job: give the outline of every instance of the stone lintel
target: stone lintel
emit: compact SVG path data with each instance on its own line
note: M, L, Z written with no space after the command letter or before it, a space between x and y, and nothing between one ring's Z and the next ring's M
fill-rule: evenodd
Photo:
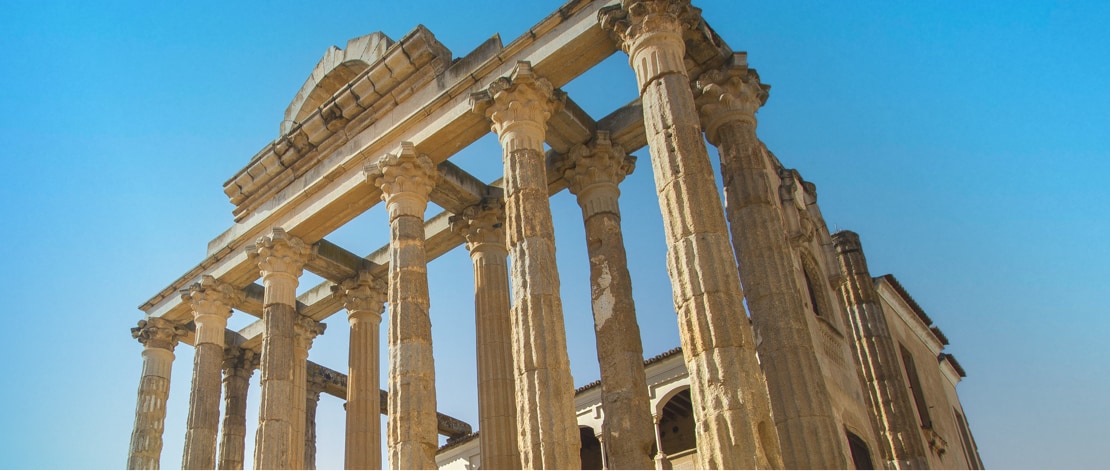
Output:
M598 124L575 102L567 96L563 108L552 114L547 123L546 142L555 152L566 153L575 145L587 141L596 133Z
M308 360L307 365L307 376L317 375L316 377L323 379L324 386L321 392L331 395L342 400L346 400L347 390L347 375ZM450 437L459 437L472 433L472 427L464 421L437 412L438 432L442 435ZM380 390L380 410L382 415L387 415L388 391Z
M322 239L311 246L314 256L306 263L305 268L311 272L331 282L338 283L357 276L359 271L372 270L371 262L325 239Z
M470 206L480 203L482 199L490 196L490 188L483 182L449 161L443 161L437 166L438 180L428 199L451 213L458 213Z

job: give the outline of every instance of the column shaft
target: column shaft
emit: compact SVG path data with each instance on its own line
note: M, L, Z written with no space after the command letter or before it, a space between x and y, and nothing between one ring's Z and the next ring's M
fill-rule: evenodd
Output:
M452 228L465 237L473 264L475 291L476 346L480 443L483 469L519 469L521 465L517 441L515 386L513 370L508 269L503 226L504 212L503 204L499 202L484 208L472 207L451 219Z
M160 318L152 318L139 322L138 327L131 329L132 336L138 339L145 347L142 353L143 363L138 392L134 426L130 444L127 469L159 469L166 408L169 390L172 364L175 357L173 351L183 330Z
M684 356L691 380L700 468L757 469L783 467L765 382L755 355L752 331L746 319L743 297L721 205L704 142L684 63L683 24L696 23L698 11L684 1L649 0L628 2L601 10L603 27L612 30L628 54L640 86L645 125L668 246L668 263Z
M565 162L564 176L572 193L576 195L583 214L589 261L595 334L601 379L602 403L605 415L600 436L606 449L605 457L606 469L647 469L652 467L651 448L654 438L640 333L637 321L621 226L618 183L634 168L635 158L627 155L620 147L611 145L607 132L601 131L591 146L574 146Z
M296 326L299 316L296 310L296 289L303 265L310 249L301 241L276 228L271 236L259 239L257 251L265 289L263 318L264 328L260 366L261 401L259 413L259 427L256 438L254 460L255 469L296 469L303 466L304 376L305 363L296 350Z
M573 399L573 383L570 371L555 255L554 232L548 195L545 159L543 148L546 120L562 103L563 92L555 91L548 81L534 76L529 63L519 61L510 78L501 78L485 91L471 96L475 109L491 118L503 150L506 211L506 235L509 254L512 258L511 274L513 303L511 308L516 384L517 417L520 434L518 442L524 469L576 469L580 467L580 438Z
M246 425L246 403L250 378L257 363L257 355L254 351L230 347L225 350L224 365L224 415L219 449L218 470L240 470L244 469Z
M432 346L423 216L434 180L434 166L427 156L417 154L411 143L403 143L400 155L386 155L377 164L377 169L373 170L375 182L382 190L389 214L390 236L389 306L390 312L388 337L390 352L388 426L388 448L391 467L398 469L436 469L435 454L438 447L434 361Z
M866 381L865 388L870 397L873 416L878 418L877 426L881 442L881 451L892 469L926 469L928 465L926 451L920 437L921 433L913 402L909 395L906 381L900 368L901 362L862 250L858 235L850 231L840 231L832 236L836 248L841 271L845 278L840 287L840 294L851 324L856 353Z
M779 435L784 465L789 469L837 469L848 467L848 456L843 446L844 438L837 421L806 316L810 315L804 307L802 286L798 284L794 261L795 255L788 239L778 201L779 190L771 184L771 163L764 154L756 134L755 111L767 97L757 75L741 62L722 71L715 70L703 75L699 82L702 118L709 141L719 148L727 214L740 277L753 323L763 340L758 349Z
M182 298L191 305L194 313L195 332L194 351L194 368L182 465L182 469L215 469L221 383L221 371L224 358L224 339L227 320L230 316L236 290L229 285L218 281L213 276L205 275L201 282L193 284Z
M316 470L316 415L318 403L323 385L318 379L310 378L306 387L305 422L305 427L304 444L305 448L303 469L310 470Z
M347 389L345 451L345 469L381 469L382 464L381 449L381 417L379 365L379 346L381 315L387 295L385 281L372 279L364 272L356 279L349 280L337 289L343 289L350 327L349 365Z

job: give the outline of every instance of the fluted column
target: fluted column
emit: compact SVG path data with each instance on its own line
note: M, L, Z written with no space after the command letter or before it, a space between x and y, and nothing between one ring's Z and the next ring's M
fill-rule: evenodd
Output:
M610 30L617 42L629 56L639 84L645 126L668 247L667 259L685 361L690 375L700 468L747 469L783 467L765 382L755 354L752 328L748 324L724 215L703 138L685 66L683 32L701 25L700 10L690 6L688 0L625 0L623 4L604 8L598 13L603 28Z
M623 238L618 200L620 193L618 185L635 167L635 158L610 142L608 132L600 131L591 145L576 145L559 165L571 193L576 196L583 215L590 268L592 307L601 380L602 404L605 414L600 437L607 448L606 469L646 469L651 468L652 422L640 334L636 316Z
M239 295L235 287L219 281L210 275L204 275L199 283L193 283L182 296L182 300L192 307L195 327L194 366L183 455L182 469L215 469L217 436L220 417L219 410L221 374L224 352L226 323L231 314L231 309Z
M433 163L426 155L418 154L411 143L404 142L399 155L388 154L367 169L368 178L382 190L382 197L386 204L390 223L390 261L389 290L390 322L388 336L390 352L388 422L388 449L391 467L395 469L436 469L435 455L438 445L435 378L428 291L423 214L437 174Z
M472 206L450 219L452 229L464 237L473 263L475 291L476 353L477 363L479 424L482 465L483 469L519 469L521 465L517 441L517 429L515 387L513 368L507 253L503 224L505 220L503 201L484 201L481 206Z
M134 426L129 449L127 469L159 469L163 434L172 364L175 357L173 352L179 338L186 333L182 328L158 317L139 321L137 327L131 329L131 335L145 347L142 353L143 363L138 393Z
M856 353L867 383L865 387L870 397L871 415L876 416L882 455L889 461L888 466L893 469L927 469L928 463L913 403L902 371L898 350L892 337L857 234L850 231L840 231L832 235L838 258L841 274L845 277L839 288L852 328Z
M260 366L261 401L254 457L254 469L298 469L303 464L303 434L305 362L297 354L297 326L300 316L296 309L296 290L303 267L310 254L310 248L299 239L289 235L279 228L275 228L270 235L259 239L254 247L249 248L257 257L265 290L263 316L264 328Z
M242 470L244 466L246 425L246 403L250 377L258 366L258 355L252 350L235 347L226 347L223 361L224 380L224 416L219 448L218 470Z
M470 98L474 110L491 119L493 131L498 135L503 151L507 246L512 260L512 298L511 316L516 382L517 418L520 431L518 442L524 469L580 468L580 439L573 400L573 383L570 371L555 255L554 234L548 193L544 149L546 121L562 106L566 94L553 88L548 80L534 76L529 62L518 62L510 77L502 77Z
M304 446L305 448L303 469L310 470L316 470L316 412L321 393L325 386L324 378L317 374L308 374L306 385L305 424Z
M724 68L705 72L697 82L697 100L706 137L719 151L728 219L740 275L753 323L763 340L758 349L771 399L785 467L789 469L839 469L849 465L842 432L837 425L829 390L824 379L806 317L803 299L807 295L797 281L793 250L787 236L778 200L779 190L771 184L774 167L762 151L756 132L756 110L766 102L768 86L761 84L755 70L747 68L744 53L737 53Z
M373 278L366 272L360 272L359 276L333 288L342 294L350 325L349 364L347 387L345 448L344 469L382 469L380 422L381 418L379 342L381 317L387 297L387 283L383 280Z

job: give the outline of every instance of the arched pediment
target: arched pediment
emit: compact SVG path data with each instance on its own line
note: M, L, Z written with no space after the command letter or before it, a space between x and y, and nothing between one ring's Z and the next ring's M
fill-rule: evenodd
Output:
M287 108L281 126L281 135L285 134L303 120L345 85L383 56L394 41L379 31L347 41L345 49L332 46L327 50L311 74Z

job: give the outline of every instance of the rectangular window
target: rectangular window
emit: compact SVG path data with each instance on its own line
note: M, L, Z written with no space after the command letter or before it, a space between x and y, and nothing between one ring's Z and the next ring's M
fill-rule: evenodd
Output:
M900 349L904 367L921 423L921 428L932 428L931 420L921 384L915 364L912 356L905 346L900 344Z

